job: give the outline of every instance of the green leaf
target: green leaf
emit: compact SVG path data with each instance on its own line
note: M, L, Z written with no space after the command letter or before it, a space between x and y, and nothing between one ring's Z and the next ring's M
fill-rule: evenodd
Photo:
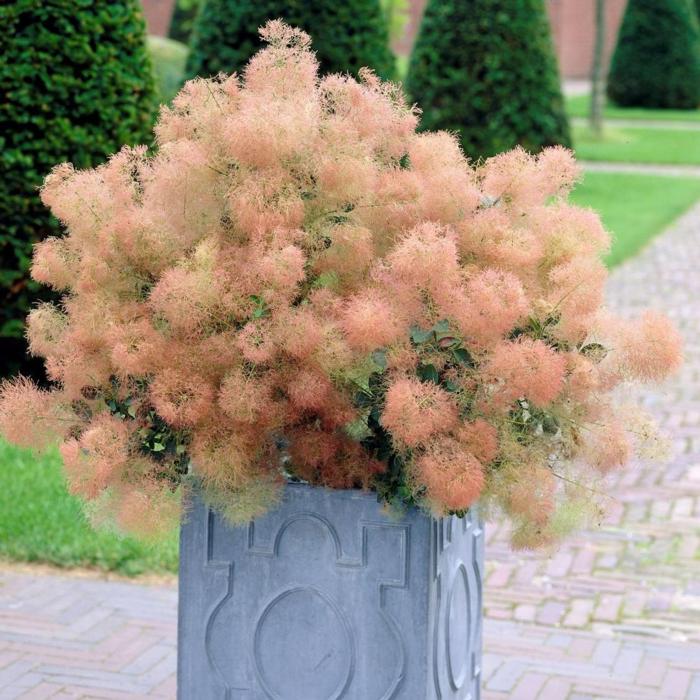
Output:
M549 415L545 415L542 420L542 427L544 432L550 434L556 434L559 428L558 422L553 416Z
M249 299L250 298L256 305L253 311L252 316L253 319L259 319L267 316L269 312L266 304L265 300L260 297L256 295L250 295Z
M474 361L470 353L466 348L461 347L453 349L453 353L455 360L459 363L469 367L474 367L475 365Z
M448 380L443 380L442 385L446 391L453 393L457 392L459 390L459 386L451 380L447 379Z
M165 447L162 443L158 442L154 442L152 450L154 452L161 452L165 450Z
M401 485L397 490L397 494L400 498L404 499L408 499L412 496L411 489L405 485Z
M354 402L357 407L362 408L372 405L374 398L371 394L363 391L360 391L356 393Z
M589 343L580 348L580 353L595 360L602 360L607 354L608 350L602 344L598 343Z
M377 365L382 371L386 370L388 364L387 360L386 351L382 349L374 351L371 355L371 358L375 365Z
M411 339L414 344L423 344L429 342L433 337L433 331L429 330L425 331L416 326L411 328Z
M361 416L354 421L345 425L344 429L348 436L359 442L374 434L367 424L367 416Z
M328 271L322 273L314 280L313 285L314 288L334 288L338 286L340 279L338 273L335 271Z
M422 381L429 382L433 382L438 385L440 381L439 374L435 366L431 364L425 365L419 365L417 370L417 374Z

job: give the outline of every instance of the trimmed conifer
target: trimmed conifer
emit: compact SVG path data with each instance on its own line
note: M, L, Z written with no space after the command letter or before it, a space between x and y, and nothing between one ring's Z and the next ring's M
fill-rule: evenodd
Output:
M195 19L202 3L201 0L176 0L169 29L169 37L174 40L184 43L189 43L191 36Z
M195 22L187 69L188 75L208 77L221 72L230 73L241 70L252 56L262 45L257 30L269 20L279 18L310 33L323 74L335 72L357 74L361 67L370 67L382 78L391 78L394 74L395 61L389 46L389 36L386 17L377 0L318 0L312 3L305 0L205 0Z
M148 140L155 109L153 76L145 42L145 26L139 0L97 0L90 2L18 0L0 5L0 24L3 28L0 43L0 145L0 210L2 253L0 261L0 335L2 364L0 374L6 374L25 359L24 317L36 298L38 286L29 279L28 267L34 242L59 232L59 225L39 199L38 187L53 166L63 161L72 161L78 169L97 166L123 145Z
M619 106L679 109L696 109L700 103L700 29L694 0L629 0L619 34L608 79L608 97Z
M422 129L447 129L458 134L465 152L470 158L487 157L519 145L532 153L550 145L570 145L570 138L548 20L542 0L429 0L410 63L406 90L423 110Z

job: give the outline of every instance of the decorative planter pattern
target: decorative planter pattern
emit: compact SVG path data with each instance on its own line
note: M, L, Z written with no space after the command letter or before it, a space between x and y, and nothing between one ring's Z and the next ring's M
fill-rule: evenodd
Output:
M231 528L197 499L182 528L180 575L178 689L179 700L430 700L479 698L481 647L483 532L478 516L473 511L465 518L433 519L415 510L398 519L387 515L373 494L289 485L280 507L245 527Z

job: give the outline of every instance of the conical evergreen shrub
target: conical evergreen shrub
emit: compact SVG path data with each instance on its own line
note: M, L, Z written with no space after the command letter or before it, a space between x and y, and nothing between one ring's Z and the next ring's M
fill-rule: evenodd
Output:
M393 78L395 61L390 49L387 22L378 0L286 0L204 0L194 26L187 72L191 76L209 77L220 72L230 73L241 70L246 63L261 47L258 29L270 19L280 18L310 34L323 73L339 72L357 75L359 69L366 66L371 68L384 78Z
M59 225L39 199L38 188L53 166L63 161L72 161L78 169L96 166L124 145L147 141L155 111L153 76L145 44L145 26L139 0L95 0L91 2L18 0L0 4L0 131L0 243L0 374L7 374L25 360L24 317L36 297L37 286L29 280L28 269L32 246L36 241L59 232Z
M621 27L608 78L608 97L619 106L632 106L653 108L694 109L700 105L700 29L694 0L629 0Z
M201 0L176 0L169 29L169 38L184 43L189 43L195 20L201 4Z
M446 129L458 134L465 152L470 158L487 157L519 145L534 153L549 145L569 145L570 140L548 20L542 0L429 0L409 66L407 91L423 110L422 127L426 129Z

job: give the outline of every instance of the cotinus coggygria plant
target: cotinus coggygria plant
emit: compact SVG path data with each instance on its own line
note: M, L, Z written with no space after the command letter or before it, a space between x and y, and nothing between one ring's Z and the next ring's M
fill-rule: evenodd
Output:
M208 502L234 523L253 517L272 505L288 479L336 488L372 488L389 504L419 505L437 514L462 513L478 500L507 512L513 522L514 544L527 547L553 541L596 504L600 476L655 446L647 420L635 421L612 401L613 390L624 382L661 380L680 363L680 337L665 317L650 312L635 321L616 318L602 308L607 237L596 213L570 205L566 198L579 173L570 152L557 146L533 157L518 149L472 167L449 133L416 133L419 111L406 105L400 89L364 71L359 82L341 74L320 79L307 34L274 20L261 31L269 46L252 58L242 75L190 81L160 117L156 129L158 149L125 148L103 166L85 172L60 164L46 180L41 196L67 231L36 246L33 277L63 293L61 305L38 305L27 320L31 352L45 358L51 391L19 378L3 385L0 424L7 440L40 448L59 441L70 489L88 501L97 518L138 533L168 529L179 516L184 493L196 480Z

